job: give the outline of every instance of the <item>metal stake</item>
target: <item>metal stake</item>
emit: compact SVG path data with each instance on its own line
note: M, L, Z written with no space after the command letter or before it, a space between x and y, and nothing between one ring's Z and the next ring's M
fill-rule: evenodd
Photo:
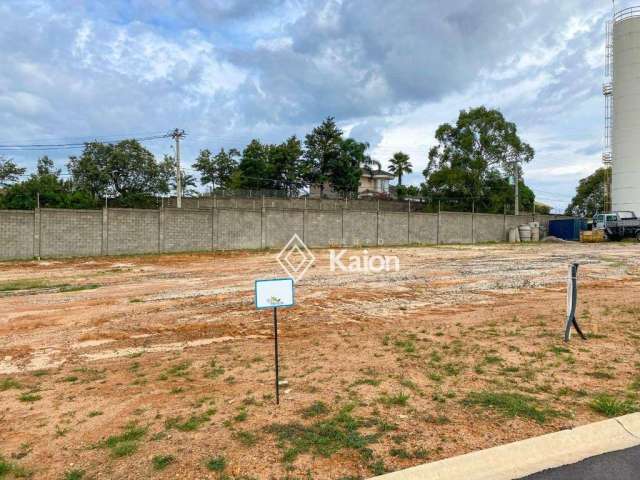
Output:
M568 314L565 326L564 342L569 342L571 335L571 327L573 326L583 340L587 339L580 327L575 316L577 304L577 273L579 265L578 263L574 263L569 267L568 290Z
M278 343L278 325L277 312L277 308L273 308L274 317L273 315L274 321L274 327L275 349L275 377L276 399L276 404L279 405L279 366Z

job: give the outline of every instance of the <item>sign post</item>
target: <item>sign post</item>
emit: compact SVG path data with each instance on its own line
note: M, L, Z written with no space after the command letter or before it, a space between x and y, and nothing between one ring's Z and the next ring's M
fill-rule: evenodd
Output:
M255 285L255 300L257 309L273 309L274 335L275 378L276 402L279 406L279 364L278 341L278 308L290 307L295 304L294 283L290 277L286 279L256 280Z
M572 325L583 340L587 339L580 327L575 316L577 304L577 274L579 265L578 263L574 263L569 266L567 285L567 319L565 325L565 330L564 341L568 343L571 337Z

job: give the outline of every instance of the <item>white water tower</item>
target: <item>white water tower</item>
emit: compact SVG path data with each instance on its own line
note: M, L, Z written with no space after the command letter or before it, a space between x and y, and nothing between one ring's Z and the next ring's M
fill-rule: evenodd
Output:
M607 125L605 135L605 152L603 156L604 164L612 166L611 191L611 211L628 210L635 211L640 217L640 5L615 12L611 23L608 27L607 42L607 72L612 81L605 84L604 90L607 106Z

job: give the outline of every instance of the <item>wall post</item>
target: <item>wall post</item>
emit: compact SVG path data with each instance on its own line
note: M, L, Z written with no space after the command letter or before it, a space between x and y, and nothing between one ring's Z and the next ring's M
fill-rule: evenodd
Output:
M41 223L42 221L41 208L37 207L34 211L34 217L33 240L33 254L36 259L40 261L41 251Z
M108 207L104 206L106 207L102 209L102 246L101 251L102 255L109 255L108 229L109 225L108 218Z
M165 216L166 214L165 209L160 209L158 219L159 217L158 240L158 250L160 253L164 252L165 246L165 226L166 220Z
M261 249L265 249L266 247L266 217L265 219L266 213L266 209L263 207L261 210Z

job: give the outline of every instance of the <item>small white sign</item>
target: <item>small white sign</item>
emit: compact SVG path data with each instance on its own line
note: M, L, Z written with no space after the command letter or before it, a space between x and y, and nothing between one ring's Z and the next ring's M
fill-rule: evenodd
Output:
M257 309L277 308L284 307L290 307L294 305L294 281L290 278L285 279L261 280L255 281L255 300Z

